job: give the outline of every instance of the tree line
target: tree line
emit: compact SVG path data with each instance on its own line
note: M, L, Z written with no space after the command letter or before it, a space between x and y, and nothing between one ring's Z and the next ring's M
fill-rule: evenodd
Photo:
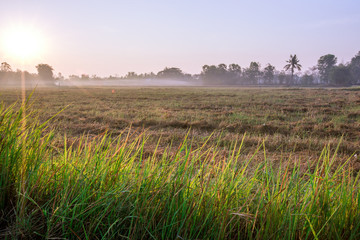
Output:
M179 68L175 67L165 68L157 73L148 73L138 74L134 72L129 72L123 76L111 76L102 78L95 75L89 76L88 74L76 75L71 75L66 79L59 72L55 77L53 67L47 64L40 64L36 65L37 71L36 75L22 70L13 71L10 65L6 62L1 63L0 76L0 83L8 83L20 81L22 73L28 81L39 82L46 85L52 85L55 81L74 80L99 80L110 79L115 80L130 79L167 79L187 81L197 81L207 85L260 85L311 86L315 85L334 86L347 86L360 84L360 51L347 63L337 63L337 58L334 54L329 54L322 56L318 59L317 64L305 72L301 72L302 66L296 54L290 56L285 62L283 69L279 70L269 63L264 68L257 62L250 62L249 66L244 68L235 63L227 65L223 63L216 65L204 65L200 74L193 75L185 73Z
M290 86L294 85L305 86L317 85L336 86L346 86L360 84L360 52L352 58L351 61L345 64L337 64L337 58L332 54L328 54L320 57L317 62L317 65L306 71L304 73L300 72L302 68L300 61L296 55L290 55L290 58L286 62L283 69L277 70L272 64L267 64L262 70L260 63L256 62L251 62L249 66L245 68L241 68L238 64L233 64L227 65L223 64L215 65L204 65L199 78L206 84L215 85L286 85Z
M55 80L57 80L53 73L53 69L50 65L46 64L38 64L36 67L38 73L30 73L27 71L22 71L19 69L13 72L11 65L6 62L2 62L0 66L0 86L6 85L11 86L18 86L21 82L23 76L26 80L25 84L28 86L44 85L49 86L54 85Z

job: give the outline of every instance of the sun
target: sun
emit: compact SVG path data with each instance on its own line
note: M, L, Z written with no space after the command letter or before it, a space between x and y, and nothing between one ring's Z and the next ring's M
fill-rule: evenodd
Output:
M43 53L45 47L45 43L44 38L40 32L40 31L31 26L19 25L10 27L2 32L2 45L3 50L7 56L16 59L20 61L26 61L33 60L40 57Z

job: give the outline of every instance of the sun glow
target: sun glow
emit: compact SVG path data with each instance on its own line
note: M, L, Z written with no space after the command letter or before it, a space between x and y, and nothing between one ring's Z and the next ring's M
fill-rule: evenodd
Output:
M45 45L44 37L42 35L35 27L23 26L19 26L11 27L6 30L2 32L2 47L5 54L9 57L22 61L28 61L40 58L44 51Z

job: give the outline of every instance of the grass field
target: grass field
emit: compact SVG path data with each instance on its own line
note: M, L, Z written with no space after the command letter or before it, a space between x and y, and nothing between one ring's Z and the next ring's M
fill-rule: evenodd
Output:
M12 89L0 90L0 98L4 103L1 113L0 143L1 167L1 235L9 238L30 236L43 238L98 239L119 238L142 239L310 239L358 239L360 235L360 186L358 181L360 166L360 88L340 89L196 88L125 88L80 88L36 89L26 110L26 130L20 107L21 91ZM44 125L39 125L58 113L60 113ZM15 101L19 102L8 109Z
M214 134L210 142L217 142L226 149L232 144L235 139L241 139L246 132L243 153L252 153L261 144L265 141L268 158L274 156L274 160L294 154L306 160L311 159L315 160L324 147L328 144L334 149L343 137L340 144L339 155L345 159L360 149L360 89L274 89L208 88L119 88L113 93L111 88L84 88L80 89L66 88L64 89L38 89L33 96L33 109L39 112L41 122L45 121L65 108L54 120L50 121L49 126L55 130L59 140L59 148L63 145L63 135L66 134L70 144L83 134L88 134L91 138L107 131L115 136L131 128L131 133L135 132L134 136L146 130L150 139L145 147L145 151L151 154L160 137L160 151L172 144L176 147L182 142L185 135L189 132L190 139L194 139L194 143L200 146L209 135ZM20 99L20 91L9 90L0 92L0 98L8 105Z

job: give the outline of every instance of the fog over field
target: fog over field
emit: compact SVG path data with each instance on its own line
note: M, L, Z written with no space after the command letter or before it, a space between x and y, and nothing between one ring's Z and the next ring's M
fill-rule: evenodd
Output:
M57 81L56 80L55 85L59 87L64 86L65 87L75 86L79 87L81 86L100 87L104 87L115 86L119 87L124 86L136 86L153 87L162 86L166 87L171 86L175 87L177 86L181 87L190 86L198 86L202 85L198 82L185 81L170 79L160 79L162 80L154 79L137 79L125 80L127 79L119 80L114 80L107 79L103 80L87 80Z

